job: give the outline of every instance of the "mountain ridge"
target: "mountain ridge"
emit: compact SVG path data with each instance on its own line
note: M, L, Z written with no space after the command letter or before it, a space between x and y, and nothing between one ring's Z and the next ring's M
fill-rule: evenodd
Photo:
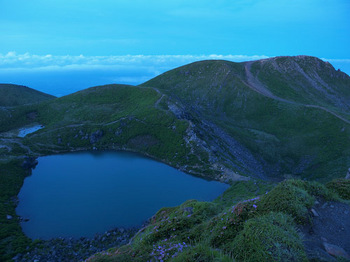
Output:
M282 256L297 260L307 260L301 237L296 234L295 228L300 221L309 221L312 211L315 199L321 201L346 201L349 197L349 181L344 179L337 179L325 185L314 181L326 182L344 176L350 165L349 76L336 70L330 65L315 57L280 57L242 63L235 63L227 61L201 61L171 70L139 86L111 85L92 87L66 96L37 103L0 108L0 223L4 225L0 231L0 259L9 260L15 256L18 261L27 260L26 253L49 259L58 255L48 254L46 247L56 241L46 243L42 247L24 236L19 223L21 219L15 214L16 198L25 178L36 164L35 159L40 156L76 151L97 150L115 150L136 151L191 174L228 183L233 186L212 203L188 201L178 207L161 209L141 231L126 245L112 253L97 254L91 261L127 259L134 258L143 261L145 257L153 258L154 254L163 255L162 248L178 249L178 244L193 238L194 247L187 246L175 261L181 261L189 257L194 259L206 253L208 258L232 260L231 243L236 247L247 246L241 250L234 248L236 258L258 254L247 237L253 235L249 228L275 228L274 234L268 230L264 232L263 243L270 241L277 244L271 254L271 248L262 245L257 251L270 251L269 255L259 253L260 259L277 260ZM18 130L23 127L40 124L41 129L22 138L17 136ZM152 250L152 245L159 246L161 250ZM277 183L286 178L298 179ZM27 253L29 245L36 249ZM289 251L297 246L296 252ZM332 215L330 206L327 212Z
M1 95L0 100L0 107L7 107L16 106L41 102L47 100L54 99L55 97L53 96L36 90L25 86L12 84L0 84L0 91Z
M211 178L227 180L241 174L264 179L271 179L287 175L313 177L316 169L319 178L339 176L344 173L350 163L348 155L350 111L350 77L343 73L335 70L330 64L314 57L303 56L289 57L281 57L237 63L221 60L210 60L195 62L166 72L148 81L137 87L124 85L109 85L90 88L34 106L22 108L28 114L37 115L36 121L40 122L47 127L24 140L38 149L37 154L42 154L44 146L38 146L38 140L47 140L46 153L52 148L57 148L51 152L89 149L92 144L87 144L73 137L79 137L78 131L67 131L71 127L76 130L80 127L87 128L86 135L91 136L99 130L105 134L92 146L101 149L121 149L141 152L193 174L200 174L205 170L212 170ZM156 152L166 152L167 137L155 130L138 132L125 140L121 137L114 137L106 127L111 123L120 124L120 117L127 117L130 126L139 126L143 119L151 118L152 126L158 125L160 120L152 116L159 114L167 118L182 122L186 126L177 145L188 149L170 152L166 159ZM193 156L191 161L187 160L178 165L177 152L189 150ZM141 112L146 103L151 113L140 118L133 116L133 112ZM138 148L134 141L142 139L146 139L147 149ZM144 104L142 94L146 89L148 94L152 93L153 98ZM59 129L67 133L65 138L52 138L52 133L60 137ZM161 132L173 132L170 125ZM7 115L3 120L8 122L15 121ZM120 106L124 111L121 116L116 113ZM128 103L118 98L120 95L126 99L132 99ZM156 142L160 136L164 137L161 144ZM20 127L21 122L14 123L12 127ZM179 155L188 159L188 154ZM332 170L333 174L325 175ZM24 115L22 111L17 114ZM16 109L12 114L16 115Z
M281 57L238 63L217 60L213 61L200 61L171 70L140 85L154 87L185 104L188 111L199 113L200 117L218 126L231 137L239 138L239 143L244 145L255 139L254 135L249 138L248 133L252 130L258 130L260 135L276 137L281 141L285 140L279 147L286 143L292 149L293 140L288 141L283 138L299 125L301 130L305 129L304 135L299 131L297 140L304 136L303 143L307 143L305 135L312 127L315 134L320 132L313 127L330 118L329 113L349 125L349 94L350 78L346 74L337 71L328 63L314 57L300 56L297 57ZM314 72L312 77L318 80L321 89L333 87L336 99L329 98L325 99L319 91L313 90L315 81L310 84L310 77L305 79L305 72L296 76L297 71L292 68L301 69L298 63L303 64L304 70ZM309 161L307 156L303 158L297 157L292 166L302 165ZM281 76L278 70L272 70L271 66L284 68L286 74ZM296 111L306 115L314 114L315 116L309 118L300 116L296 117ZM274 144L278 146L275 139L267 139L269 144ZM295 117L295 126L287 122L288 117L292 122ZM264 155L263 144L258 155ZM293 89L307 90L298 94ZM335 85L329 77L336 77ZM250 146L249 151L254 150L255 144ZM277 95L273 93L280 89L283 90ZM230 144L227 140L228 146L225 151L229 151ZM345 95L346 99L340 97L341 92ZM280 172L278 167L274 167L275 172ZM332 140L336 135L329 134ZM288 168L292 174L296 172ZM341 99L344 103L337 103ZM243 131L247 135L240 135ZM266 171L271 173L271 168ZM264 68L259 64L265 64ZM263 160L260 164L265 165Z

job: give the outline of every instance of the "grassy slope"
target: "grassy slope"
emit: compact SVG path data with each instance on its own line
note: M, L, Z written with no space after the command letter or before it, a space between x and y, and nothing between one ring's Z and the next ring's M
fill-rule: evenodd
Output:
M0 84L0 106L5 107L10 107L15 106L40 102L45 100L49 100L55 98L55 97L24 86L9 84Z
M287 103L272 99L262 95L249 88L246 84L244 63L235 63L224 61L203 61L181 67L165 73L143 84L142 86L152 86L171 96L175 97L187 105L188 110L195 110L203 118L211 121L222 128L252 152L257 158L262 157L266 172L276 175L287 174L303 174L308 177L329 179L333 177L343 176L349 164L349 142L350 128L349 124L323 110L303 106L299 104ZM258 77L262 78L263 73L261 71ZM277 89L278 83L272 87ZM340 87L345 89L344 85ZM323 101L319 102L324 105Z
M220 197L212 202L200 202L193 200L187 201L180 206L160 209L151 220L150 224L136 235L131 244L95 255L87 260L96 262L105 261L240 261L308 261L304 249L301 237L296 228L300 224L311 223L310 209L316 198L345 201L349 199L350 185L347 181L339 180L330 184L328 188L324 185L314 182L307 182L299 180L288 180L275 185L264 182L237 182ZM339 197L338 192L348 192L343 200ZM251 198L253 195L258 197Z
M99 149L118 149L136 151L166 162L171 165L178 166L188 165L189 171L197 172L190 167L198 164L206 166L205 152L193 152L184 140L189 123L185 120L180 120L164 106L169 99L152 89L120 85L108 85L91 88L41 104L31 110L36 112L38 116L36 120L45 126L45 128L25 138L24 143L31 147L33 151L42 154L56 153L70 151L91 149L95 147ZM93 136L98 136L96 141L92 141Z
M349 118L350 108L350 77L344 73L335 70L331 64L314 57L297 56L295 57L279 57L266 60L255 61L252 66L252 70L254 74L271 92L279 97L295 102L305 104L317 105L325 107L339 113L342 113Z
M0 261L8 261L18 253L24 252L26 247L31 243L31 240L26 237L22 232L15 210L16 206L16 197L19 192L25 177L29 174L24 169L20 167L22 161L12 161L5 163L0 163L0 234ZM7 219L7 215L12 216L12 219Z

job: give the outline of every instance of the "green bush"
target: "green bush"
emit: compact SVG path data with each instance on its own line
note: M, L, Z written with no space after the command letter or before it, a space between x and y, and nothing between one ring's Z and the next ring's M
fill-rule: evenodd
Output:
M309 222L310 218L308 214L308 208L312 208L311 207L316 199L311 195L304 189L296 186L300 183L295 180L288 180L280 183L271 191L263 196L260 201L257 205L257 211L263 213L267 213L272 211L277 212L281 212L292 215L296 222L301 224Z
M256 214L256 208L255 201L248 201L244 202L239 202L236 206L229 208L217 216L216 216L209 221L208 227L209 233L208 231L209 240L210 244L214 247L219 247L225 250L227 243L231 242L238 233L243 227L245 221L252 217Z
M292 217L286 214L270 212L269 214L250 219L244 224L244 228L231 243L231 251L235 258L239 261L307 261L302 242L296 230L293 225L293 221Z

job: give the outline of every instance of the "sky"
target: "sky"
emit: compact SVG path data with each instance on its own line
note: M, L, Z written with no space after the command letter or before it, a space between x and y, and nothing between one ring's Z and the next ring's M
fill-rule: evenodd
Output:
M223 59L237 62L284 55L306 55L315 56L330 62L338 68L350 75L350 0L344 0L199 0L132 0L0 0L0 82L23 84L59 96L95 85L113 83L139 84L167 70L195 61L206 59Z

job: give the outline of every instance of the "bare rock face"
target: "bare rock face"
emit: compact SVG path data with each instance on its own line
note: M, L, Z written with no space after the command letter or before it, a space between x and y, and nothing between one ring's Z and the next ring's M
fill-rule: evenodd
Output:
M345 179L349 179L350 181L350 168L349 168L347 173L345 177Z

